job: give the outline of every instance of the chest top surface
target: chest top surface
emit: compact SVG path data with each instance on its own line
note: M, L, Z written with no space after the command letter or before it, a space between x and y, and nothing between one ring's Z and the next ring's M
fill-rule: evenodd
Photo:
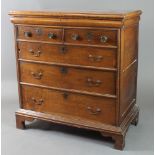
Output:
M137 10L135 11L118 11L102 12L94 12L96 11L88 12L58 12L42 11L10 11L9 14L10 15L18 17L24 16L24 17L28 16L39 17L49 17L66 18L82 18L86 17L88 18L92 18L96 17L94 18L106 19L104 18L109 19L116 18L122 20L120 19L125 19L137 16L139 16L142 12L141 10Z
M108 27L122 27L123 25L127 25L131 23L138 22L140 17L139 17L142 12L141 10L137 10L135 11L121 11L101 12L63 12L39 11L10 11L9 13L12 17L11 16L11 21L15 24L35 24L58 25L69 26L67 25L74 26L94 26L99 27L97 26Z

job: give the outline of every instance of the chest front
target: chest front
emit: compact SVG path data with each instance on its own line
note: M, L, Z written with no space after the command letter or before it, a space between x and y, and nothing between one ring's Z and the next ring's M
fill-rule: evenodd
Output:
M126 18L118 14L97 14L57 13L13 12L9 14L13 15L11 19L14 24L17 68L20 104L20 110L16 111L17 128L24 128L24 121L29 120L38 119L83 128L99 131L105 136L111 136L116 141L115 146L118 149L123 149L124 145L124 139L126 131L130 123L136 123L138 119L138 109L136 103L137 64L138 62L138 25L140 10L133 13L126 14Z

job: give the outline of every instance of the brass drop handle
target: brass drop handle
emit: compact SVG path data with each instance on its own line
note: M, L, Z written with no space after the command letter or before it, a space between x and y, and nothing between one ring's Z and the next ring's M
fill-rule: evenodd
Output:
M55 39L57 37L56 34L52 33L49 33L48 36L49 39Z
M35 79L41 79L43 75L43 73L41 71L35 72L32 71L31 74Z
M39 57L42 52L40 50L34 51L31 49L29 49L29 52L35 57Z
M33 102L34 103L36 103L36 100L33 96L31 99Z
M86 82L88 86L99 86L102 82L99 80L93 80L92 78L88 78Z
M32 33L28 31L29 32L24 32L25 37L32 37Z
M104 35L100 37L100 42L105 43L107 42L108 38L108 37Z
M31 98L33 103L38 105L42 105L44 102L44 100L42 99L37 100L33 97Z
M43 99L39 99L37 103L38 105L42 105L44 102L44 100Z
M72 40L76 41L77 40L80 38L78 34L74 34L71 36Z
M94 62L100 62L103 58L103 56L94 56L90 54L89 56L88 54L88 59Z
M91 107L87 107L87 110L91 113L89 114L96 115L98 114L101 113L101 109L99 108L94 109Z

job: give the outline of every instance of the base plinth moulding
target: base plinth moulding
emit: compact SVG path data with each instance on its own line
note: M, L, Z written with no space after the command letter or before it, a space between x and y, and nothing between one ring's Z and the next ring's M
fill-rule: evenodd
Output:
M16 127L20 129L24 129L26 128L25 123L25 121L33 121L34 119L46 121L55 123L60 124L81 128L88 129L96 131L98 131L103 135L101 136L111 137L115 141L115 145L114 145L116 149L121 150L124 148L125 144L125 137L127 130L131 123L132 124L137 125L138 121L139 111L139 109L136 105L126 117L119 127L108 125L96 122L93 122L88 120L84 120L76 117L77 118L73 118L69 116L65 115L48 114L21 109L16 112Z

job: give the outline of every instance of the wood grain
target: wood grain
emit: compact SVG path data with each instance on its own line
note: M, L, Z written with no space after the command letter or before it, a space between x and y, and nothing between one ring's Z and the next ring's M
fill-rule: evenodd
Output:
M117 31L115 30L107 30L101 29L101 30L85 29L75 29L71 28L73 29L65 29L65 39L64 37L65 42L70 43L78 44L81 43L86 44L90 44L107 45L111 45L116 46L117 44ZM101 40L100 40L102 36L106 36L107 37L107 41L105 42L101 42ZM76 40L73 40L72 37L72 35L75 35L76 34L80 37ZM91 37L89 40L88 37L90 34L91 36Z
M99 97L92 97L85 95L81 95L73 93L69 93L61 91L56 91L31 87L29 86L22 86L23 98L23 108L26 109L50 114L51 113L60 113L69 115L73 116L77 116L82 118L99 122L103 122L107 124L111 124L114 125L115 123L115 101L114 99L110 99ZM40 106L38 102L42 99L43 103L42 102ZM32 98L33 98L37 101L35 103ZM92 108L89 111L88 107ZM100 109L98 113L97 110Z
M110 68L116 68L116 64L117 64L116 60L117 50L115 49L111 49L107 48L103 49L104 48L83 47L76 46L56 45L46 44L38 43L20 42L18 43L19 53L19 57L20 59L35 60L35 61L52 62L61 63L79 65L88 66L92 66Z
M55 42L62 42L62 29L56 28L58 29L49 28L45 28L34 26L36 27L32 26L34 27L30 26L32 27L28 26L18 26L18 34L17 38L19 39L34 40L44 41ZM54 34L56 36L53 38L49 38L48 35L50 34ZM32 34L28 37L25 36L25 33L28 32ZM37 34L37 32L38 28L41 34Z
M91 19L104 19L115 20L119 20L129 18L133 18L140 15L143 12L140 10L134 10L128 11L124 10L126 11L121 11L97 12L94 11L90 12L54 12L32 11L11 11L10 10L9 15L16 17L42 17L47 18L45 17L52 18L58 18L58 17L63 19L64 18L69 18L74 19L74 18Z
M122 42L122 57L121 76L121 80L120 87L121 91L120 98L120 121L122 121L131 109L136 103L136 98L137 82L137 78L138 60L138 32L139 30L138 25L134 25L124 29L122 29L123 38L122 36L123 41Z
M139 22L142 11L136 9L135 11L115 12L60 12L14 11L9 13L11 22L15 25L15 43L18 81L20 101L20 109L16 113L16 128L25 129L25 120L32 121L36 119L82 128L98 131L104 136L110 136L115 142L115 148L121 150L125 147L125 136L130 124L137 125L139 116L139 109L136 102L138 59L138 44Z
M115 87L115 72L98 71L79 69L77 69L69 67L51 66L43 64L29 63L25 62L21 62L20 64L21 80L23 82L38 84L47 86L51 86L61 88L71 89L80 90L91 92L94 92L102 94L108 94L115 95L116 90ZM32 75L32 72L36 74L42 73L42 75L39 80ZM89 81L89 80L89 79L93 81Z

